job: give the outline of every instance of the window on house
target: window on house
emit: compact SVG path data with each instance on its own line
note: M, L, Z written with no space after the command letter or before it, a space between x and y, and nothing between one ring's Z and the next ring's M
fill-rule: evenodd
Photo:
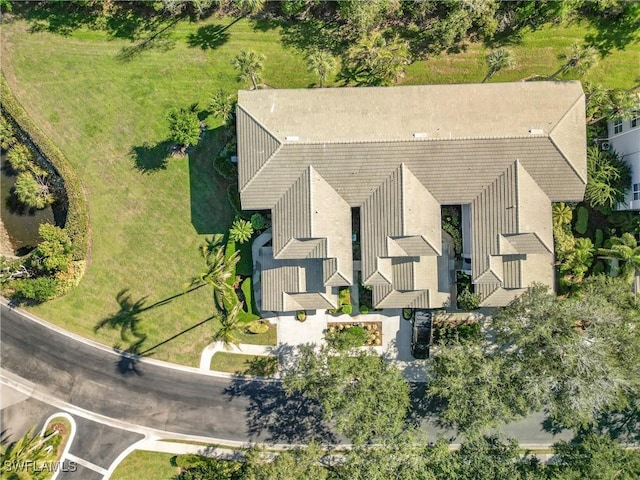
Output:
M631 128L634 128L638 126L638 121L640 117L640 111L636 110L634 113L634 115L631 119L630 124L631 124Z
M614 120L614 134L617 134L622 132L622 119L618 119Z
M633 200L640 200L640 183L634 183L633 186Z

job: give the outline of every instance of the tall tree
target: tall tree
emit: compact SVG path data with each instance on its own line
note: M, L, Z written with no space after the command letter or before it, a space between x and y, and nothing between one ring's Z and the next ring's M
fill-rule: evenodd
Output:
M15 184L15 192L16 196L21 203L29 207L39 209L45 208L53 203L55 199L51 192L48 184L41 177L37 177L30 172L22 172L17 176Z
M200 139L201 129L197 111L197 104L193 104L188 108L175 108L170 111L167 117L169 123L170 139L178 145L181 154L185 154L188 147L197 145Z
M619 89L610 89L601 91L596 88L589 95L587 101L588 121L588 125L594 124L602 120L627 119L633 117L640 108L640 104L637 94Z
M239 260L239 252L235 252L229 256L225 256L224 237L222 234L215 234L200 247L200 252L205 262L205 268L200 274L192 279L189 285L191 287L209 285L213 288L216 304L220 310L224 310L224 300L230 293L234 286L228 280L235 275L235 267Z
M263 452L254 448L249 453L245 460L245 471L242 478L248 480L276 480L285 479L308 480L323 480L328 478L329 474L328 470L320 464L325 454L321 446L312 441L305 447L281 452L272 460Z
M565 75L572 71L580 75L584 74L588 70L597 64L598 60L598 53L596 49L589 45L581 45L575 42L566 52L561 54L559 58L564 61L563 65L548 78L550 79L554 79L560 74Z
M329 74L335 70L336 66L336 59L328 52L323 50L315 49L307 54L306 58L308 70L318 77L320 87L322 88Z
M390 85L398 81L405 74L405 66L411 62L407 43L397 36L389 40L384 37L381 32L377 31L365 37L349 49L343 64L341 75L345 82L363 86L381 86Z
M483 84L499 71L504 68L508 68L513 67L516 63L512 51L502 47L491 51L486 58L486 62L488 67L488 71L485 77L482 81Z
M46 450L46 446L43 438L39 435L34 433L32 428L27 433L5 449L0 450L0 469L1 477L10 480L35 480L47 477L46 469L41 468L44 461L51 460L51 456ZM26 462L36 462L30 464Z
M265 59L264 54L259 54L252 50L245 50L243 49L234 59L232 63L236 69L240 71L238 79L243 80L251 80L254 90L258 89L258 83L262 82L261 73L264 67L263 63Z
M213 340L222 342L226 350L230 350L232 345L239 346L239 341L238 336L248 324L240 316L241 304L238 302L229 310L224 313L219 319L220 327L215 332L213 336Z
M631 184L631 170L628 164L621 159L615 152L610 150L606 151L600 150L598 147L592 146L587 148L587 170L588 180L585 192L585 200L594 208L604 207L613 208L618 203L624 201L626 194Z
M348 437L354 444L362 444L387 440L395 437L406 428L405 421L409 404L409 386L398 369L375 353L364 351L352 351L338 352L330 348L324 347L318 350L311 345L306 345L299 348L295 365L288 369L283 380L283 387L288 395L299 392L307 397L318 401L322 406L325 418L335 424L336 431Z
M631 233L625 232L619 237L610 238L611 244L610 248L599 248L598 253L604 258L612 260L617 260L619 263L617 274L629 284L633 282L634 277L640 270L640 244L639 246L637 240Z

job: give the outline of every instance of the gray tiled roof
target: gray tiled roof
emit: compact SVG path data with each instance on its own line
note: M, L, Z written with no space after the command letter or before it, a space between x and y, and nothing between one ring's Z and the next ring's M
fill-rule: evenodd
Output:
M549 201L582 200L586 178L586 137L584 125L584 96L579 82L524 82L500 84L445 85L404 87L239 91L238 121L239 182L243 209L273 209L275 258L290 261L318 259L314 267L325 288L352 284L350 207L361 207L362 271L367 284L374 285L374 301L387 307L441 305L445 292L438 293L437 256L441 254L440 204L470 204L474 223L473 276L485 301L505 297L501 290L517 291L535 279L549 279L547 261L553 250ZM285 283L263 281L263 288L284 291Z

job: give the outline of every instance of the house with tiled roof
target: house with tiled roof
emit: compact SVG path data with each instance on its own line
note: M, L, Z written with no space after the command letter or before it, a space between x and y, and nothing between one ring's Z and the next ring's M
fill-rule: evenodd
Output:
M551 202L582 200L587 179L586 160L585 101L580 82L523 82L513 83L356 88L239 91L237 114L239 187L243 209L272 211L272 244L261 248L259 259L262 309L272 311L337 308L339 288L359 282L371 286L375 308L438 308L449 301L452 272L444 259L441 206L462 205L468 210L473 283L483 306L504 306L535 281L554 286ZM352 216L356 208L360 219L359 259L355 261Z

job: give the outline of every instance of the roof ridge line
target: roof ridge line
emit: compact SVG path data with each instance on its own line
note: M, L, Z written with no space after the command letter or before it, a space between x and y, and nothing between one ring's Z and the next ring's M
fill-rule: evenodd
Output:
M424 143L440 141L479 140L484 140L489 141L493 140L512 139L547 138L549 135L541 135L527 134L525 135L514 135L492 136L472 136L466 137L462 136L458 137L445 137L393 139L358 140L342 141L332 141L328 140L318 141L297 141L289 143L279 142L281 146L290 145L302 145L343 144L367 144L390 143Z
M276 154L282 149L283 143L269 131L263 123L259 121L250 113L240 105L237 105L237 108L243 111L254 122L269 136L273 139L278 146L276 148L273 152L265 161L256 171L252 176L239 191L240 192L244 191L253 181L258 175L265 167Z
M563 122L563 121L582 99L584 96L583 92L573 103L556 123L547 136L547 137L555 148L560 154L565 161L582 181L586 184L588 181L588 179L582 176L580 172L578 172L576 168L563 151L561 150L553 137L553 134L559 127Z

